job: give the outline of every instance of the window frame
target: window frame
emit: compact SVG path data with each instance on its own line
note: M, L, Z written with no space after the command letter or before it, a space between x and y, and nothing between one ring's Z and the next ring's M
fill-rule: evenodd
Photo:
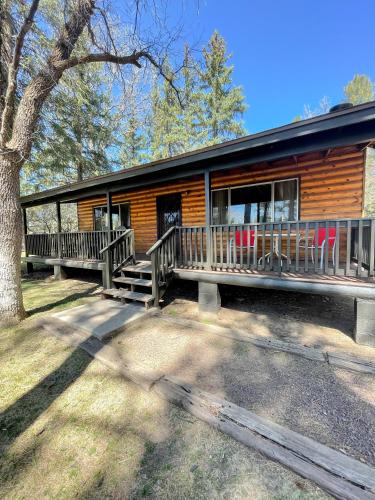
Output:
M247 225L279 223L290 223L295 222L299 220L300 200L300 181L299 177L291 177L293 178L279 179L272 181L261 182L255 183L246 184L235 186L229 186L221 188L211 189L210 211L210 221L212 226L240 225ZM213 218L213 199L212 194L213 192L227 190L228 192L228 222L230 219L231 203L231 191L235 189L239 189L249 187L259 186L261 185L271 185L271 193L272 215L272 220L268 222L262 223L253 223L231 224L212 224ZM297 216L296 220L275 221L275 183L288 182L289 181L297 181L297 195L296 199L297 207Z
M107 209L107 205L97 205L92 208L93 225L94 231L107 231L107 229L95 229L95 220L96 222L95 214L95 210L98 209ZM128 205L129 207L129 215L130 229L131 227L131 203L126 201L120 203L112 204L112 207L118 207L119 213L119 218L121 215L121 205ZM106 214L106 218L108 218L108 214ZM107 222L108 224L108 219Z

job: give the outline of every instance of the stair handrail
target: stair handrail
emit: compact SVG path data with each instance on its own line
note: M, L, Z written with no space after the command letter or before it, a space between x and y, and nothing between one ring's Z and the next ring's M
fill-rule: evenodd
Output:
M168 238L170 234L174 232L176 228L177 227L173 226L167 230L160 239L159 239L147 250L146 255L150 256L151 254L155 252L155 250L161 246L164 241Z
M117 272L123 265L131 259L134 259L134 229L127 229L120 235L107 245L107 246L100 250L99 255L104 255L105 259L105 267L103 275L105 288L111 288L113 284L113 274ZM131 237L129 244L124 247L121 247L121 242L122 244L127 237ZM117 259L113 259L115 255Z
M146 253L147 256L151 256L152 282L152 293L154 300L154 305L158 306L160 298L160 287L167 284L167 280L170 268L175 266L177 257L176 252L176 227L173 226L164 233L162 237L157 240L149 249Z
M131 233L134 230L132 229L126 229L124 232L117 237L105 247L99 251L99 255L103 254L103 253L108 251L111 247L115 246L119 242L127 235Z

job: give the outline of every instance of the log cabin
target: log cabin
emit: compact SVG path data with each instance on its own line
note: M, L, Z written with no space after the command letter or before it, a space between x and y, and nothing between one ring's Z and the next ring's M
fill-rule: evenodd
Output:
M216 311L220 305L219 285L224 284L333 295L348 295L356 298L356 323L357 339L375 346L375 218L365 211L369 169L374 167L375 101L361 105L339 104L326 114L212 146L22 197L21 202L24 217L25 259L29 272L36 261L53 265L57 277L63 277L65 268L76 267L101 270L105 295L125 301L134 300L158 306L164 292L174 278L197 281L199 285L199 304L202 311ZM27 208L50 203L56 204L58 227L56 233L34 234L27 232ZM77 206L78 232L61 232L61 204L74 202Z

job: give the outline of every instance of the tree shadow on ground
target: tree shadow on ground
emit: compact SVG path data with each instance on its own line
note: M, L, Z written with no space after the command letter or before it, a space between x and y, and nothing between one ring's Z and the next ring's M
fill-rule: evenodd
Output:
M307 323L323 327L336 329L352 339L354 326L354 300L349 297L330 297L326 296L274 290L224 285L220 285L221 306L236 311L247 312L252 314L265 315L274 320L275 325L280 324L280 319L284 319ZM165 307L177 300L188 300L198 302L198 288L197 283L184 280L175 280L163 298Z
M32 309L27 310L28 317L40 313L46 312L55 308L62 305L66 305L77 300L88 296L94 293L100 289L100 285L96 285L88 289L81 292L77 292L54 302L49 303Z
M375 442L370 424L374 417L374 409L354 391L356 382L360 387L361 376L353 375L348 383L344 383L337 371L321 363L301 359L293 355L255 348L236 341L228 341L230 345L226 352L220 350L220 339L216 338L214 344L218 344L218 355L211 364L207 362L202 346L175 355L173 375L183 379L185 371L197 366L193 374L193 383L209 392L221 394L227 399L277 422L336 448L343 446L360 459ZM168 431L164 437L151 441L146 422L143 431L135 430L144 442L144 451L139 460L134 489L126 498L140 498L146 496L157 498L216 498L224 492L234 494L239 498L249 498L258 485L263 496L276 495L280 498L291 498L292 488L311 491L311 484L261 456L253 450L245 448L179 409L172 409L166 403L165 418ZM0 415L0 427L9 430L8 445L23 432L81 375L92 359L77 347L63 363ZM102 472L91 477L84 489L77 494L77 498L122 498L121 483L112 489L116 493L108 497L114 458L109 453L98 458ZM117 437L135 429L132 420L121 419L114 432ZM136 361L126 349L121 351L124 363ZM26 451L29 457L36 452L37 442ZM289 482L287 492L280 491L280 482ZM271 319L265 326L272 332L274 323ZM242 365L234 362L242 355ZM154 335L164 335L164 328ZM147 329L146 321L139 328ZM105 425L104 421L98 421L97 425ZM174 336L181 333L179 326ZM196 362L199 357L202 361L199 366ZM135 406L134 413L140 410Z
M367 388L367 395L370 395L371 376L349 373L347 380L341 376L344 371L335 369L321 362L307 360L292 354L257 348L248 344L211 335L211 344L218 356L210 358L208 344L195 344L195 338L210 337L199 331L188 334L192 327L182 328L180 322L168 338L166 324L150 333L151 327L143 324L144 344L151 341L152 335L161 337L159 353L153 344L149 349L156 360L170 342L171 351L167 351L165 373L185 381L188 373L189 381L201 389L219 395L234 403L282 425L361 460L374 464L375 436L372 423L375 417L374 407L356 389ZM215 445L211 443L212 429L205 427L200 436L195 436L187 423L179 434L171 428L171 435L164 440L156 443L146 452L138 474L139 487L131 498L139 498L150 495L154 498L173 498L178 494L178 488L173 485L170 476L166 477L166 470L173 470L172 477L179 482L181 498L205 497L210 499L227 490L231 483L236 490L240 475L226 454L227 438L219 433L213 439L217 440ZM264 472L270 468L269 460L261 457L256 451L243 449L243 453L248 457L249 464L240 466L254 474L255 463L262 464L257 472L266 475L264 479L265 493L276 494L274 480ZM296 483L296 489L304 489L309 483L286 471L281 467L272 465L274 475L282 474ZM186 334L190 339L181 350L177 349L177 337ZM131 338L128 345L125 341L124 351L132 355L131 347L134 343ZM249 487L241 498L247 498L252 491L244 476L242 478ZM240 453L235 445L229 445L230 453ZM195 417L185 413L186 419L195 422ZM212 480L211 487L204 476L209 475ZM190 487L183 485L182 475ZM190 464L182 457L186 454ZM278 498L291 498L281 494ZM218 469L217 473L213 470L214 464ZM257 478L260 484L263 478ZM171 355L174 349L175 357Z
M74 383L92 361L92 357L87 354L78 347L74 350L62 364L16 401L0 414L0 431L3 435L6 431L6 438L2 440L2 445L7 447L34 422L68 387Z

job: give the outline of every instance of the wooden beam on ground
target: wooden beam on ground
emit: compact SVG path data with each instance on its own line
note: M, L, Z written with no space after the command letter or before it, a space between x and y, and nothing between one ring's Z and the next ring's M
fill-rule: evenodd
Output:
M72 328L66 323L47 318L39 320L38 324L49 332L73 346L81 348L125 378L175 404L219 430L231 436L238 441L260 452L267 457L289 468L303 477L313 481L319 486L337 498L349 500L375 500L375 469L348 456L261 417L236 405L183 382L173 377L161 376L138 365L124 361L116 349L101 342L96 338L88 337L87 333Z
M254 336L243 330L224 327L216 325L206 324L198 321L164 315L160 312L158 315L162 320L180 327L185 327L197 330L203 330L208 333L236 340L242 342L246 342L261 348L265 348L297 355L310 360L324 362L334 366L358 372L371 374L375 375L375 363L359 357L343 354L339 351L324 351L318 348L302 346L297 344L272 338Z

